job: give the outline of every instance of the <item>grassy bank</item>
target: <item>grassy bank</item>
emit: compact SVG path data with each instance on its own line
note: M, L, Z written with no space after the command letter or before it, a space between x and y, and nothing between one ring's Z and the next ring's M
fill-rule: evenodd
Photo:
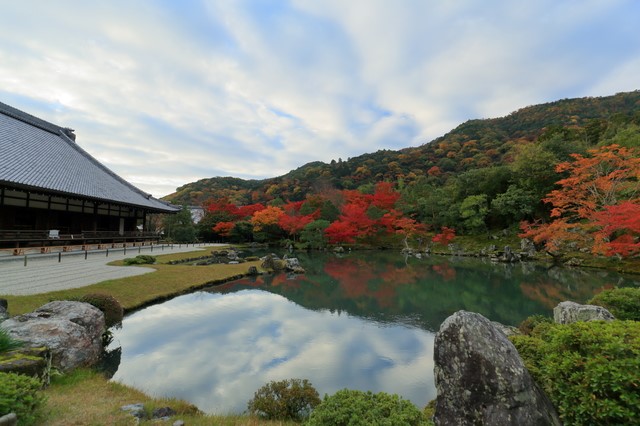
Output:
M153 268L157 272L113 280L109 280L85 287L32 295L20 296L1 296L8 300L10 315L16 315L30 312L38 307L53 300L70 300L89 293L107 293L116 298L122 305L126 313L149 304L192 291L208 285L227 281L241 276L246 273L250 266L259 267L259 261L236 264L222 264L213 266L167 265L169 261L204 255L202 251L159 256L157 264L143 266ZM122 261L115 261L111 265L122 265Z
M187 425L289 425L294 423L265 421L244 415L210 416L199 412L196 407L184 401L151 397L139 391L121 384L110 382L101 374L88 370L79 370L67 375L53 377L51 385L45 390L47 401L45 408L46 425L133 425L137 423L132 416L119 410L122 406L135 403L144 403L149 412L156 408L170 406L178 413L174 418L184 420ZM203 251L158 256L158 264L144 266L157 270L152 273L103 282L80 288L26 296L2 296L8 300L11 315L17 315L31 311L53 300L63 300L74 299L89 293L104 293L112 295L121 303L126 311L131 311L152 303L190 292L208 285L228 281L244 275L250 266L259 267L259 261L236 264L221 264L209 266L171 265L165 264L170 261L202 256ZM140 424L168 424L157 420L146 420ZM122 265L122 261L115 261L112 265Z

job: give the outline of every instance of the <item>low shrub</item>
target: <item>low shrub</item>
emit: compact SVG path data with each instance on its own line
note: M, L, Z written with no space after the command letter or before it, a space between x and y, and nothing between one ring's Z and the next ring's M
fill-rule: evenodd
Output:
M552 323L553 319L549 317L542 315L534 315L527 318L521 322L518 328L523 334L527 335L531 334L531 333L536 326L542 323Z
M24 342L15 339L5 330L1 326L1 321L0 323L0 354L14 350L19 348L23 346Z
M287 420L300 421L306 419L311 411L321 402L318 392L316 390L308 380L293 379L278 381L272 381L265 385L255 392L254 397L248 402L248 411L252 414L270 420Z
M612 313L618 320L629 320L640 321L640 288L617 288L615 289L605 290L593 297L588 303L604 307Z
M366 392L355 390L343 389L330 396L326 396L320 405L312 412L306 425L311 426L339 426L343 425L356 426L373 426L378 425L401 426L425 425L427 422L422 412L411 402L403 399L395 394L391 395L383 392L378 393Z
M122 262L126 265L132 265L149 264L153 264L157 261L155 256L147 255L139 255L134 258L125 258Z
M565 425L595 425L628 424L629 419L640 419L640 334L640 323L632 321L590 321L564 325L543 323L534 329L531 336L512 336L511 339L535 379L551 399Z
M98 293L91 293L83 296L79 299L79 301L88 303L101 310L104 314L106 327L108 328L122 323L124 312L123 308L119 301L114 297L108 294Z
M45 400L44 395L40 392L41 384L37 379L20 374L10 373L0 373L0 415L7 414L12 412L16 414L20 425L28 425L39 424L42 419L42 410Z

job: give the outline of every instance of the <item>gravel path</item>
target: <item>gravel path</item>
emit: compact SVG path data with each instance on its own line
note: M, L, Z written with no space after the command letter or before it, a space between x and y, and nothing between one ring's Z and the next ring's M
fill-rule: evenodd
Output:
M156 271L147 267L132 267L110 266L106 263L130 257L134 257L139 254L148 254L156 255L203 250L216 246L216 244L203 244L194 246L177 245L169 246L154 246L152 251L150 247L142 247L139 252L138 248L127 248L126 255L123 249L108 249L108 257L106 250L96 250L88 252L85 260L85 252L67 253L62 253L59 259L59 253L39 255L35 254L27 256L27 267L24 263L24 256L3 256L0 260L0 295L29 295L85 286L108 280L139 275Z

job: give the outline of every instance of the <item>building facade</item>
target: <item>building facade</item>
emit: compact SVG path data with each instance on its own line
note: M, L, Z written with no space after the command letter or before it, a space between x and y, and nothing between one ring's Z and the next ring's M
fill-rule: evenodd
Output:
M29 244L47 243L49 239L111 240L153 237L147 233L147 215L154 213L177 213L180 208L154 198L121 178L82 149L76 142L73 130L55 125L0 102L0 246L8 247Z

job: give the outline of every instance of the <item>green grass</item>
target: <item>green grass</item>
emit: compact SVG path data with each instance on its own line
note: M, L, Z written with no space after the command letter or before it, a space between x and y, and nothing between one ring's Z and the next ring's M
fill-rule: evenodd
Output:
M109 280L81 288L70 289L40 294L20 296L7 295L2 297L8 300L10 315L17 315L29 312L53 300L74 300L88 293L106 293L116 298L122 305L126 313L158 301L189 292L208 285L227 281L245 274L250 266L259 267L259 261L236 264L222 264L206 266L178 265L166 265L169 261L204 255L202 251L158 256L158 264L144 266L154 268L157 272L113 280ZM122 261L117 261L110 264L117 265L122 265ZM132 268L138 266L127 266Z

